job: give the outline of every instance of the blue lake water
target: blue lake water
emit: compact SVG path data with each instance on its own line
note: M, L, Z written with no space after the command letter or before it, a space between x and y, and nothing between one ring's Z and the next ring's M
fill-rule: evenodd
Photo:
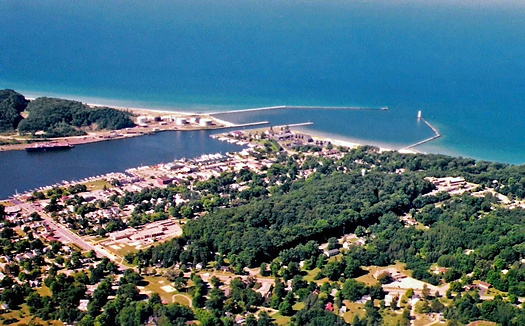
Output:
M443 153L517 164L525 163L525 3L517 1L419 1L273 0L260 1L246 0L213 1L209 0L109 1L19 0L0 2L0 88L13 88L27 95L56 95L95 102L136 107L198 111L232 110L279 105L390 107L387 112L364 111L348 112L333 110L279 111L230 115L231 120L270 120L274 123L315 122L309 129L343 138L398 148L426 137L432 133L415 119L418 109L444 136L417 149L424 151ZM17 164L35 166L35 159L23 153L0 153L1 169L11 169L0 183L0 188L16 186ZM107 152L106 144L94 144L93 151L107 156L107 170L120 170L127 156L118 157ZM64 169L56 171L59 180L75 178L74 168L69 173ZM82 151L79 146L69 153L59 153L61 162ZM124 152L136 153L138 144L129 142ZM25 170L33 180L39 180L40 170ZM86 156L85 166L100 164L94 160ZM191 147L195 139L183 139ZM130 161L128 167L142 162Z
M29 153L22 151L0 152L0 199L13 195L15 191L22 192L44 186L59 183L63 180L79 180L83 178L113 172L120 172L129 168L168 162L183 158L194 158L206 153L223 153L242 150L241 146L212 139L209 135L218 131L169 131L153 135L81 145L70 150L49 152Z
M334 109L272 109L268 110L216 114L215 117L239 124L262 121L269 121L271 125L278 125L299 124L312 121L313 125L303 126L293 129L299 129L303 131L358 143L365 143L395 149L400 149L435 135L432 130L422 122L417 120L416 115L412 114L403 114L389 110L356 110Z

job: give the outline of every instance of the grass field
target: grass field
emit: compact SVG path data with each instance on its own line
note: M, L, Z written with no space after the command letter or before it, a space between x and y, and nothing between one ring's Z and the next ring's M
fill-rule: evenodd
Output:
M388 310L382 315L383 317L383 322L382 322L384 326L396 326L401 320L401 310L399 314L392 311L388 311Z
M86 185L88 191L99 190L100 190L104 189L104 185L107 188L113 187L106 181L101 179L99 180L89 181L81 184Z
M65 324L59 321L44 321L39 318L35 317L29 315L29 308L24 303L19 310L9 311L6 313L0 315L0 325L8 325L6 324L15 325L20 325L18 326L27 325L37 325L60 326Z
M278 325L287 325L291 321L291 317L283 316L279 313L278 312L270 316L273 318L274 318L275 322Z
M302 309L303 307L304 309L305 304L302 302L296 302L298 303L294 304L292 308L294 309L292 310L298 311Z
M494 322L484 321L476 321L471 323L467 325L470 326L495 326L498 324Z
M432 324L430 325L435 325L439 324L439 321L435 321L433 324L433 319L429 317L429 316L425 314L422 314L417 316L413 323L414 326L422 326Z
M49 288L44 284L42 284L41 287L36 290L40 296L51 296L51 292Z
M144 287L144 291L152 293L158 293L163 301L167 303L173 303L173 293L168 293L161 288L167 285L172 285L172 283L164 277L160 276L145 276L144 279L148 284Z
M318 268L315 268L309 271L305 271L307 272L307 274L304 278L305 281L308 282L319 282L315 280L314 281L315 276L322 270ZM327 280L326 278L323 280Z
M411 271L405 268L405 264L398 262L394 265L390 265L385 267L379 267L375 266L365 267L364 269L369 272L368 273L364 275L357 278L357 280L365 283L370 286L371 285L373 285L377 283L377 281L373 276L376 271L381 269L381 270L389 268L395 268L401 273L408 276L411 276Z
M346 305L347 309L343 316L344 320L348 323L350 323L353 321L354 317L356 314L361 318L365 317L364 304L360 304L345 300L342 302Z
M178 303L178 304L190 307L192 306L192 301L190 297L188 295L179 293L172 296L172 299L174 303Z
M124 257L126 254L131 253L135 253L140 251L133 246L132 246L122 243L114 244L114 245L119 247L119 249L116 249L111 246L107 245L104 245L104 248L107 250L120 257Z

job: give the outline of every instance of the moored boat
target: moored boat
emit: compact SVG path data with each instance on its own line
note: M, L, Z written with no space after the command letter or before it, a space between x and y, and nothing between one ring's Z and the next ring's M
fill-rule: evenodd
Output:
M26 146L26 151L29 152L41 152L48 151L65 150L70 149L74 147L74 145L66 143L65 144L57 143L44 143L42 144L38 144L27 147Z

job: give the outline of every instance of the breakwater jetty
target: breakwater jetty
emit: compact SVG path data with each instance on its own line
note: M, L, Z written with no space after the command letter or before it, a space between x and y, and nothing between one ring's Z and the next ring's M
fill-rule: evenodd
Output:
M434 133L434 136L428 138L418 142L410 145L406 147L401 149L401 150L405 150L410 149L415 147L426 143L441 137L441 135L437 129L427 121L419 115L418 118L419 120L424 122Z
M209 115L227 114L238 113L249 112L271 110L294 109L307 109L338 110L372 110L376 111L377 110L384 111L388 110L388 107L357 107L335 106L289 106L283 105L285 106L275 106L255 108L247 109L235 110L223 111L208 113L206 114Z
M285 127L298 127L311 125L315 124L312 122L304 122L300 123L290 124L285 125Z

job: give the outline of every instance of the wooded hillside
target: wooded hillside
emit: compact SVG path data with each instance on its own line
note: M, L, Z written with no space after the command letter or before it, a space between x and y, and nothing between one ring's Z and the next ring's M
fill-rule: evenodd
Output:
M38 131L44 131L46 137L60 137L86 134L86 130L100 130L105 129L112 130L135 126L131 118L131 113L105 107L97 108L92 108L80 102L55 98L40 97L34 100L28 104L26 109L29 113L28 117L20 122L18 129L21 134L31 133L33 134Z
M22 119L22 117L20 113L24 111L29 102L23 95L9 89L4 90L0 90L0 133L8 132L12 132L15 130Z

